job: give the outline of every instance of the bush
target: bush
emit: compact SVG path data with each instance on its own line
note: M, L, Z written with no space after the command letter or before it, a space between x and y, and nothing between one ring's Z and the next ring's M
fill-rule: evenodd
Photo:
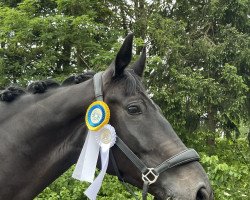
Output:
M45 190L34 199L37 200L85 200L89 199L84 195L84 192L87 188L89 184L85 182L81 182L76 180L71 177L73 172L74 167L72 167L48 187L44 189ZM128 192L115 176L107 175L106 175L103 182L101 189L98 194L98 200L127 200L132 199L130 200L135 200L132 195ZM134 187L131 188L135 191L135 194L139 197L141 197L141 191L140 191ZM149 194L149 200L154 198L152 198Z

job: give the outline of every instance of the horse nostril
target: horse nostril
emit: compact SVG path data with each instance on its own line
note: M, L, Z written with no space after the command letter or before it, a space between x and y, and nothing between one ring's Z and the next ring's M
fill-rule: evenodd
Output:
M204 187L201 187L198 191L197 193L196 200L209 200L209 196L208 193Z

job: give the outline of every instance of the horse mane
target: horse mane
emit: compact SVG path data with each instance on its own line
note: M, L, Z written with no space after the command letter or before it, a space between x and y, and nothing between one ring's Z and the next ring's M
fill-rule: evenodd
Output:
M88 80L94 76L95 72L93 71L88 71L84 73L79 75L72 75L67 78L60 84L55 81L52 79L48 79L40 81L32 82L31 84L27 85L26 89L21 87L17 85L12 85L7 87L1 91L0 89L0 101L6 101L10 103L13 102L21 96L27 94L46 93L52 89L60 87L65 87L87 81ZM9 100L5 99L2 98L2 94L3 95L6 94L5 96L7 95Z

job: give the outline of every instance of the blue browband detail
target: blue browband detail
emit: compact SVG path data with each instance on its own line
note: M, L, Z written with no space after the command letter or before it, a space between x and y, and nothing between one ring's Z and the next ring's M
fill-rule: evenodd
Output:
M94 127L98 126L104 121L105 117L105 111L101 105L93 105L95 106L91 107L88 113L88 120L87 118L89 125L90 125ZM96 109L96 108L101 110L102 114L102 118L96 123L92 122L91 119L91 115L94 109Z

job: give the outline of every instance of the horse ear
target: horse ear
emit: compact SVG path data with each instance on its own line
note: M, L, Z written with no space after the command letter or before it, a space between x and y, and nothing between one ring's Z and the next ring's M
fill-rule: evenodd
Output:
M115 62L115 69L114 76L119 76L123 74L125 68L127 67L131 60L132 56L132 49L133 37L133 33L129 34L128 34L123 43L116 57Z
M144 46L142 50L142 52L138 60L133 64L132 68L137 75L141 77L143 76L143 74L146 64L146 47Z

